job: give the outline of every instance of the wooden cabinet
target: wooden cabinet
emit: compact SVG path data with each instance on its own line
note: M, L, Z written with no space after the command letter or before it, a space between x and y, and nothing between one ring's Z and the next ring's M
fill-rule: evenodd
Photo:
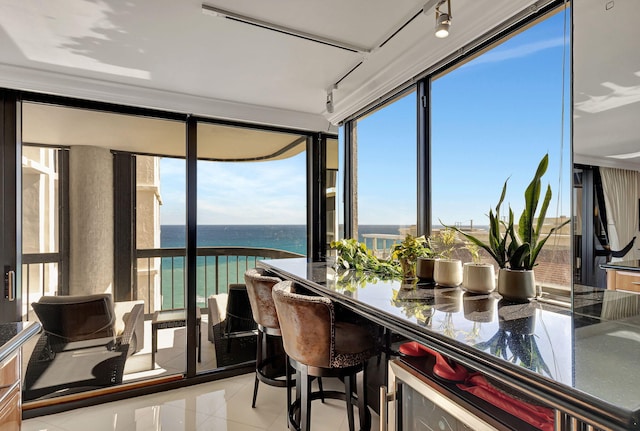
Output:
M620 290L640 293L640 271L630 271L611 269L607 269L607 288L613 290Z
M0 363L0 429L3 431L19 431L21 427L22 416L21 405L20 364L20 348L14 353Z

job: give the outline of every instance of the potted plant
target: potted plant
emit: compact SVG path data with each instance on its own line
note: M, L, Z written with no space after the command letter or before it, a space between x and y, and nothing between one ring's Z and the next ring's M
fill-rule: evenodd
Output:
M470 253L472 258L472 262L466 262L463 266L463 276L462 287L469 292L476 293L488 293L495 290L495 270L493 265L489 263L485 263L481 262L480 253L480 247L476 244L468 241L465 246Z
M542 229L552 195L551 186L547 185L546 192L536 218L542 186L541 179L548 167L548 154L541 159L534 176L525 191L525 207L520 217L516 233L514 225L514 214L510 207L507 221L501 221L500 211L506 192L508 178L504 183L501 196L495 208L495 213L489 210L489 238L487 244L474 236L455 227L451 227L470 241L488 252L499 266L498 283L498 291L504 298L515 301L526 301L536 296L535 281L533 270L539 253L551 235L570 221L568 220L550 229L548 233L543 234Z
M452 254L455 247L457 236L456 230L446 227L442 229L434 239L435 247L438 257L434 263L434 272L433 277L435 282L438 286L449 287L458 287L462 282L462 264L461 260L452 258Z
M396 260L401 264L403 279L410 280L416 279L416 265L418 257L423 257L431 255L432 251L429 247L427 239L423 236L416 237L410 234L407 234L402 242L394 244L391 248L391 261Z
M365 244L361 243L354 239L344 239L337 241L333 241L329 246L336 251L337 255L335 264L338 270L353 270L360 273L367 273L374 274L382 278L392 278L400 275L400 270L396 262L392 262L375 257Z

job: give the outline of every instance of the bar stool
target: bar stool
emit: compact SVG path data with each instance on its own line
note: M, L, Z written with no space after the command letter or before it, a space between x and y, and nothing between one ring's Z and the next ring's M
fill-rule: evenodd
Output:
M259 382L278 387L287 387L287 403L291 403L291 384L287 384L287 380L280 377L290 374L287 357L282 349L281 333L278 318L272 296L272 287L282 280L278 278L266 275L266 271L260 268L254 268L246 271L244 277L253 318L258 326L255 381L252 404L252 408L255 408ZM276 337L277 343L269 343L269 337Z
M375 354L375 345L373 337L363 328L355 324L336 320L334 305L330 299L318 296L302 295L296 292L296 284L291 281L282 281L273 287L273 297L280 324L284 348L291 360L291 364L296 370L296 401L288 405L288 421L290 426L297 430L309 431L310 427L311 401L320 398L340 399L346 401L347 412L350 431L354 431L354 416L353 407L356 396L359 412L360 430L370 430L371 416L367 406L366 387L366 361ZM311 393L310 385L312 377L337 377L343 379L346 392L330 391Z

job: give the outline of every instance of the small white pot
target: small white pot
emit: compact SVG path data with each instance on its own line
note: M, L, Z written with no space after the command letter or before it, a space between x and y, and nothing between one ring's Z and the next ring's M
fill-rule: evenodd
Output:
M434 280L434 269L436 258L426 258L420 257L417 259L416 274L422 283L423 282L432 283Z
M463 266L463 276L462 287L469 292L480 293L488 293L495 290L495 272L493 264L477 263L465 263Z
M501 268L498 273L498 293L504 298L510 301L519 302L526 302L536 297L536 291L535 278L533 270L514 270L503 268Z
M434 280L437 285L445 287L458 287L462 282L463 278L461 261L457 259L439 259L435 261L434 268Z

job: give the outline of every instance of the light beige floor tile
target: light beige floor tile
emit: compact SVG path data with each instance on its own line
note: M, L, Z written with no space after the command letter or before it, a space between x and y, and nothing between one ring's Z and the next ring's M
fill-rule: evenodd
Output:
M68 431L65 429L49 423L44 419L39 418L35 418L30 420L24 421L22 426L21 431Z
M287 430L286 423L287 414L285 389L260 384L256 409L251 409L254 373L231 378L100 405L23 421L23 431L156 431L160 430L183 431L232 431ZM312 431L348 431L344 401L328 400L323 404L318 400L312 404ZM334 379L324 379L325 390L343 390L342 383ZM378 431L378 416L374 414L372 418L372 431Z

